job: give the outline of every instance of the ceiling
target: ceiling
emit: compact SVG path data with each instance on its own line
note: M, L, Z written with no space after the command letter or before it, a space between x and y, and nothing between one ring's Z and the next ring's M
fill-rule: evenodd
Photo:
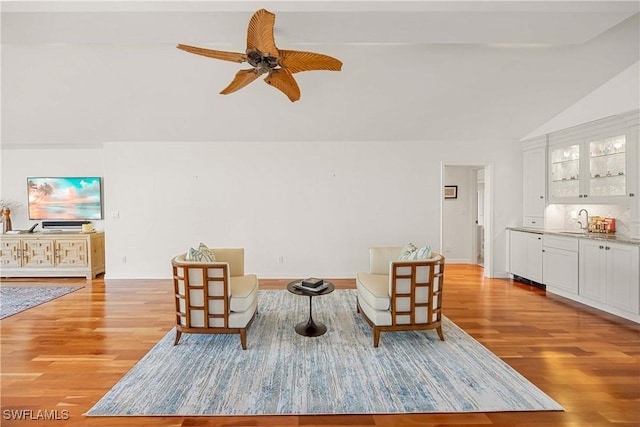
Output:
M2 1L2 146L102 144L111 141L192 141L421 140L518 139L528 134L639 60L639 2L635 1L474 1L223 1L183 2L161 1L96 2ZM315 71L295 74L301 89L301 100L295 103L259 80L238 92L224 96L218 94L244 66L189 54L174 48L179 43L230 51L244 51L247 24L253 12L263 6L276 14L275 41L281 49L307 50L334 56L344 63L342 72Z

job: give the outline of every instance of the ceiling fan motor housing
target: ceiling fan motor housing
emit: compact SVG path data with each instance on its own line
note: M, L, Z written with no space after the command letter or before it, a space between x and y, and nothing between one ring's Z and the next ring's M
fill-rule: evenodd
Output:
M267 73L278 66L277 58L273 57L268 54L264 54L259 51L255 49L248 49L247 52L248 62L261 74Z

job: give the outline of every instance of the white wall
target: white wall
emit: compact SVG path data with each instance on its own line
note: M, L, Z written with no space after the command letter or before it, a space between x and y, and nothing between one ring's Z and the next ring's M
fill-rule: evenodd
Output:
M263 277L354 277L355 273L368 268L368 247L372 245L402 245L409 241L419 245L429 244L438 252L441 193L441 163L495 164L494 237L494 274L505 277L505 227L518 225L522 203L513 203L521 189L520 148L514 141L424 142L332 142L107 143L103 150L28 150L8 149L2 151L2 191L26 204L26 177L30 175L104 175L105 221L95 227L106 230L107 278L170 278L170 258L201 241L211 246L246 247L246 269ZM16 229L28 224L26 208L11 215ZM277 263L281 255L285 262Z

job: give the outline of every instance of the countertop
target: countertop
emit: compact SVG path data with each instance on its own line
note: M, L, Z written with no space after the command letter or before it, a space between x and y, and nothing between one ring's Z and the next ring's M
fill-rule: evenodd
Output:
M527 232L537 234L543 234L556 235L566 237L586 239L596 240L613 241L613 242L640 246L640 239L632 238L626 235L598 233L587 233L576 230L550 230L521 227L507 227L508 230Z

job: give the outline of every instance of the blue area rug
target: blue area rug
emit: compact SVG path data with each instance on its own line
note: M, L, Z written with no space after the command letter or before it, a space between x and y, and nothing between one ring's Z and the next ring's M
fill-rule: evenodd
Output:
M44 303L83 288L85 286L75 286L71 287L67 286L2 286L0 289L0 320L7 317Z
M207 335L183 334L179 346L173 346L175 330L170 332L113 387L86 415L93 416L163 416L317 414L376 414L564 410L561 406L458 327L447 319L443 326L445 341L439 341L436 331L382 333L379 349L372 346L372 330L356 311L356 290L337 290L330 294L313 298L314 319L327 325L328 333L315 339L301 336L294 331L294 325L308 318L309 298L278 290L264 290L259 292L259 312L247 334L248 350L241 350L239 335Z

